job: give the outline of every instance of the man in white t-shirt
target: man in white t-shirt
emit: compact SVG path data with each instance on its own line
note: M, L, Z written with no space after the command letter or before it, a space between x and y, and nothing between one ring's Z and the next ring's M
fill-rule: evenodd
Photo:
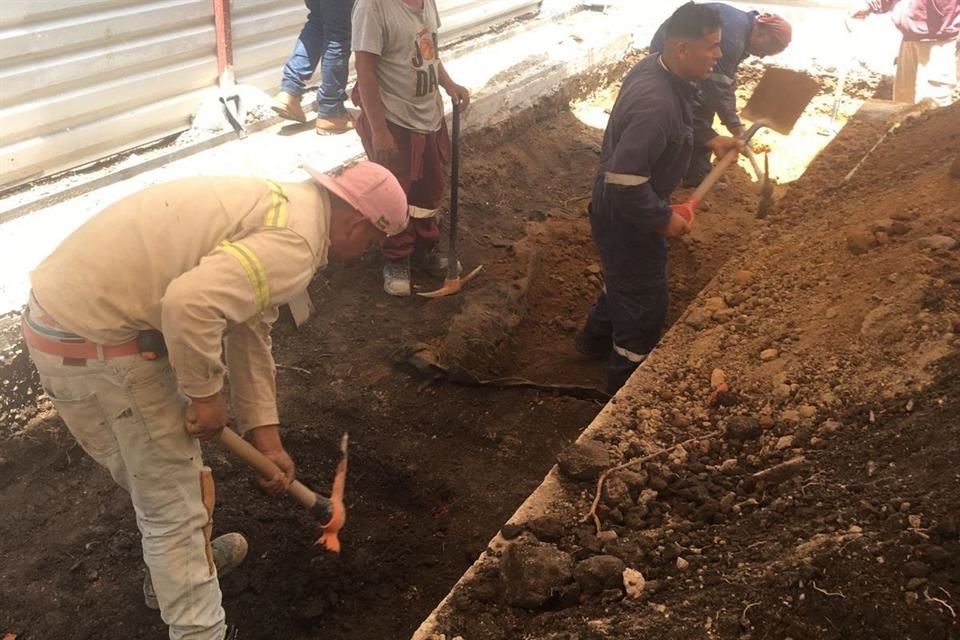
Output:
M442 101L437 88L442 87L462 110L469 104L469 91L450 78L439 58L437 33L441 22L435 0L357 0L352 17L353 45L358 82L351 97L363 109L356 126L369 159L389 168L404 188L410 207L411 223L405 232L387 239L382 245L384 288L390 295L405 296L411 294L410 273L411 255L428 271L442 273L447 266L437 247L440 232L435 215L445 193L444 165L449 157L449 137L445 125Z

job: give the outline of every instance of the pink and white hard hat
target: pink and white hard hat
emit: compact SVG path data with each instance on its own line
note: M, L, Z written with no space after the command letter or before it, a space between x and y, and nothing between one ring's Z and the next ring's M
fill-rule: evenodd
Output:
M322 186L345 201L389 236L397 235L406 228L409 220L407 198L400 184L390 171L381 165L368 161L361 161L345 169L336 175L325 173L308 165L303 168Z

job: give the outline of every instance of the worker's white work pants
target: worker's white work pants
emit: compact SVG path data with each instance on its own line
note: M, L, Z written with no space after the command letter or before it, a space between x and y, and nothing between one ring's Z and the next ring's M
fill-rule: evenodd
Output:
M142 539L142 550L171 640L222 640L226 634L225 619L216 572L208 564L203 529L209 518L202 503L200 473L202 466L200 445L184 428L185 397L178 392L175 375L167 360L145 361L138 354L107 360L88 360L86 366L65 365L62 358L30 350L44 387L73 436L90 456L109 470L116 482L130 493Z
M930 97L938 106L946 106L952 103L952 94L957 85L960 62L958 58L958 42L954 40L946 42L920 42L904 40L901 44L894 83L894 100L898 102L916 103Z

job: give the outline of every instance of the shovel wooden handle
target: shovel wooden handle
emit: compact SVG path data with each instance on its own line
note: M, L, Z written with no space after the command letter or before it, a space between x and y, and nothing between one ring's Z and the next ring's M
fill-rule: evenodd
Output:
M278 466L252 445L228 427L223 429L220 439L221 443L234 454L243 460L265 478L272 478L283 471ZM313 509L317 502L317 495L310 489L295 479L287 488L288 493L304 506L309 509Z
M697 205L712 188L723 174L736 160L740 150L734 149L725 154L704 179L690 197L689 201Z

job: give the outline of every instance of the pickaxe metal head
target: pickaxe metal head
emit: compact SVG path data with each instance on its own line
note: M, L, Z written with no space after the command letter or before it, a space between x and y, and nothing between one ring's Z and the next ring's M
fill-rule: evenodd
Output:
M442 287L434 291L417 293L420 296L430 298L438 298L456 294L461 290L464 285L479 274L483 267L481 265L474 269L464 277L457 276L453 278L448 277L444 282Z

